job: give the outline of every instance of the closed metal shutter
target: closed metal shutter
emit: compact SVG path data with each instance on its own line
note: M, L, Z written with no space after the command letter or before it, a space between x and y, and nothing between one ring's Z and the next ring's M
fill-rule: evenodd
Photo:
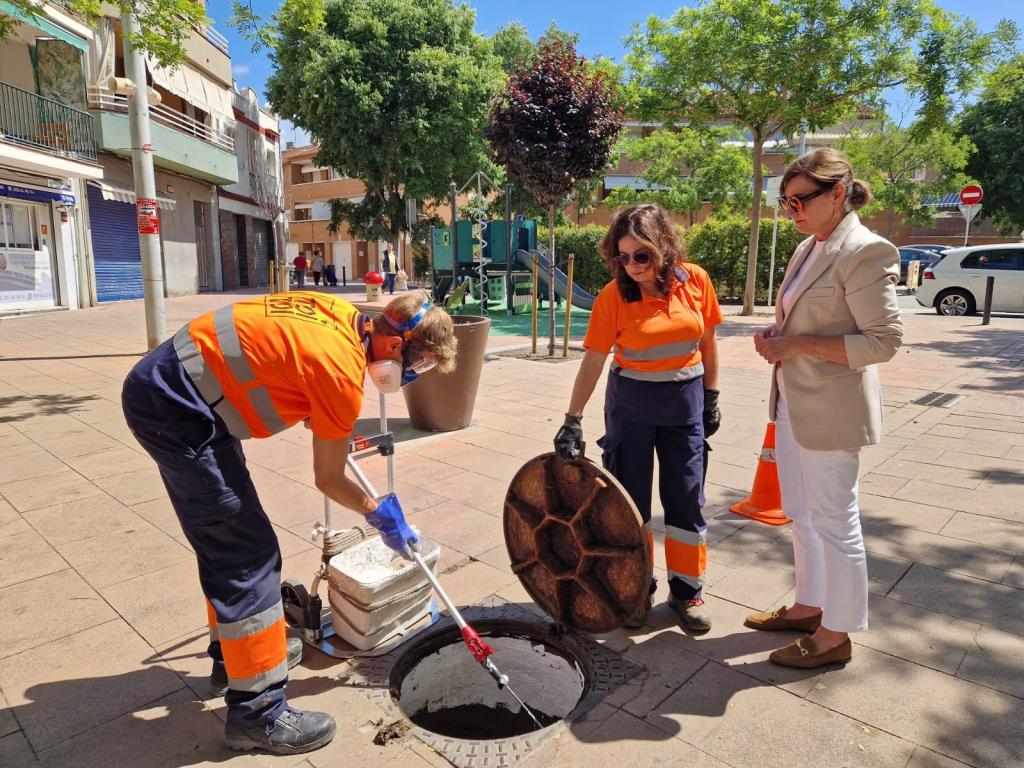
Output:
M117 301L144 298L142 268L135 210L135 206L121 202L104 200L100 191L89 185L88 193L97 299L101 302Z
M249 285L253 287L266 287L268 283L269 262L274 254L273 228L269 221L258 219L253 219L254 261L253 273Z

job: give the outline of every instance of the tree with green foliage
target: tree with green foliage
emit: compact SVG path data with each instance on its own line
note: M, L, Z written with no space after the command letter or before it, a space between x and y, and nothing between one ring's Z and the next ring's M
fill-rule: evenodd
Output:
M766 141L793 135L803 123L810 131L833 125L867 107L880 110L883 90L900 85L921 103L918 123L924 131L946 122L955 98L970 91L985 56L1013 45L1017 34L1016 26L1004 21L992 35L981 35L976 24L939 9L931 0L708 0L695 8L681 8L669 19L650 18L643 30L634 31L628 60L632 73L631 84L637 111L643 116L709 123L727 118L747 133L751 144L755 191L762 188L762 152ZM753 196L743 314L753 313L762 195Z
M710 202L713 211L748 210L752 200L751 174L752 170L750 153L736 139L741 137L735 130L667 126L656 130L647 137L628 139L622 143L625 154L631 161L647 164L640 177L646 182L644 187L624 187L614 190L605 201L611 208L631 203L656 203L670 212L688 215L690 224L694 223L696 212L702 208L705 201Z
M1024 54L1020 54L994 70L988 78L979 101L965 110L959 124L960 135L974 143L976 149L967 162L966 171L981 183L984 190L984 212L1003 232L1016 234L1024 231Z
M519 179L537 202L546 208L549 234L549 285L554 282L555 240L555 212L578 184L592 178L606 166L623 126L623 112L615 103L615 83L605 72L589 67L570 42L556 37L545 40L538 48L529 67L518 70L510 77L506 90L495 102L491 114L491 123L485 133L495 159L511 176ZM554 356L554 309L552 305L549 321L549 355Z
M925 130L912 126L906 130L883 120L876 131L850 134L839 143L838 148L848 155L858 177L871 184L874 200L860 212L863 217L883 210L887 217L886 238L893 238L897 214L902 214L914 226L927 226L935 219L935 208L924 204L925 198L940 196L959 189L970 180L963 171L973 147L969 138L955 136L951 131L941 127ZM921 173L928 173L924 179L920 180Z
M119 16L128 11L134 13L141 27L141 34L128 36L130 44L156 58L162 66L171 67L178 65L184 60L184 42L198 29L209 22L202 4L189 0L148 0L144 2L128 2L124 0L108 3L116 8ZM0 10L0 44L7 38L19 22L30 22L34 15L45 18L44 3L34 0L8 0L13 7L14 14ZM102 17L105 3L100 0L68 0L60 3L73 13L82 17L92 26Z
M415 222L407 221L407 199L442 200L452 180L463 180L488 163L483 137L491 98L503 81L500 62L492 53L491 43L474 32L475 14L469 7L450 0L285 0L270 24L255 23L236 4L236 19L258 43L269 47L274 69L267 82L267 97L279 115L311 133L320 146L314 162L362 182L366 193L357 203L347 199L331 200L332 228L337 229L344 221L357 238L391 240L397 249L401 237Z

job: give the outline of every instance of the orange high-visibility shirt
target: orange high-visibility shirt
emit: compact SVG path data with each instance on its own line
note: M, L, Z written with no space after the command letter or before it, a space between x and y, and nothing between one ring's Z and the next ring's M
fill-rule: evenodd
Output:
M620 368L645 374L669 373L702 364L699 348L690 349L686 342L699 343L706 329L721 324L723 317L712 282L705 269L688 262L680 266L685 279L674 279L665 298L656 298L641 291L641 300L630 302L624 300L614 279L602 289L594 303L584 343L586 349L606 353L615 348L614 365Z
M366 356L358 326L359 310L348 302L323 293L294 291L249 299L227 308L198 317L187 327L191 338L222 388L224 396L238 411L254 438L266 437L309 417L312 432L321 439L342 439L351 434L362 405ZM244 357L253 379L240 382L238 361L232 361L230 348L221 348L231 346L229 328L216 328L219 321L226 324L232 321ZM264 393L269 395L270 407L266 403Z

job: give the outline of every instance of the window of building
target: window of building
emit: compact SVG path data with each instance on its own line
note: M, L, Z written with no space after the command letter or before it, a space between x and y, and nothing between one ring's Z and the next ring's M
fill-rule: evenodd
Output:
M308 221L312 220L312 209L308 207L304 208L300 208L296 207L293 212L292 221Z

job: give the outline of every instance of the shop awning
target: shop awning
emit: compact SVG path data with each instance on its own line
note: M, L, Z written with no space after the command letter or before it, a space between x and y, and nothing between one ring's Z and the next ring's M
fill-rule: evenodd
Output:
M43 189L26 186L0 183L0 197L6 197L27 200L42 203L51 203L55 202L70 205L75 205L75 197L68 193L57 190Z
M105 182L95 181L90 181L89 183L99 189L104 200L120 202L130 204L134 204L136 200L136 196L134 191L116 187ZM176 206L175 200L157 196L158 205L161 210L166 210L170 211L175 210Z

